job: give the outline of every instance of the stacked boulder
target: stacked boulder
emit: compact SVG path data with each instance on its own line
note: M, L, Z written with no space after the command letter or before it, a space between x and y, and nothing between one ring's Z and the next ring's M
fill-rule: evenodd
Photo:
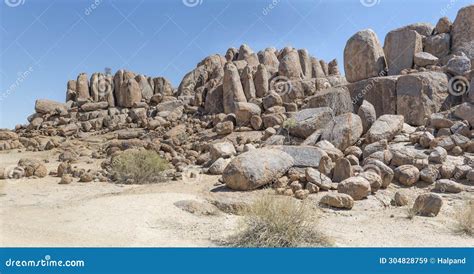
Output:
M0 131L0 150L31 146L40 150L59 146L57 140L41 138L45 136L60 136L64 139L111 132L115 138L104 145L104 170L117 152L133 148L154 150L171 163L177 174L182 175L191 167L199 166L199 170L215 175L222 175L222 183L234 190L252 190L272 184L278 193L304 199L310 194L327 191L320 201L323 206L351 209L356 201L365 199L396 182L398 187L410 188L420 182L428 184L433 192L458 193L467 189L463 183L474 180L474 91L472 63L474 38L473 30L474 4L460 10L454 23L442 17L436 25L421 23L399 28L388 33L382 45L374 31L368 29L357 32L348 40L344 50L344 76L340 75L337 60L326 62L310 55L307 50L288 47L282 49L268 48L256 53L247 45L228 49L224 56L217 54L206 57L191 71L184 76L177 90L163 77L152 78L121 69L114 75L107 73L94 73L90 78L84 73L67 83L66 103L37 99L34 114L28 118L29 125L17 127L16 132ZM422 195L415 202L416 208L431 201L441 208L437 194ZM394 196L395 205L407 204L401 192ZM103 174L75 173L85 181ZM439 207L429 212L419 212L424 215L437 215Z

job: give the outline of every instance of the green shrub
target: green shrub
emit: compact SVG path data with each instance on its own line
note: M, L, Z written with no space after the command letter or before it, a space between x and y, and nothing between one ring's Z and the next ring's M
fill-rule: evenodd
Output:
M151 183L156 180L160 179L160 175L164 170L168 169L169 165L167 161L161 158L159 154L153 151L143 150L127 150L112 159L111 166L112 173L117 181L123 183L127 183L142 184Z
M326 237L322 236L316 229L316 219L315 208L310 207L307 203L285 196L278 196L266 194L251 205L248 209L243 212L243 219L241 231L229 239L228 244L235 247L289 247L312 246L326 246L331 245Z

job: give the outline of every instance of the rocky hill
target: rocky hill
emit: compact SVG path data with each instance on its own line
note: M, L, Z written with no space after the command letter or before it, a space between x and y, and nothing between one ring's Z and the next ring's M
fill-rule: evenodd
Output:
M0 130L0 150L21 149L35 151L57 149L61 152L59 170L48 171L41 162L23 160L16 167L0 172L0 178L41 177L47 176L76 177L83 181L114 181L107 167L113 157L125 150L139 148L156 151L173 165L167 172L170 178L179 179L199 172L222 176L221 182L232 190L251 190L272 184L277 193L303 199L322 190L328 192L321 200L321 204L339 208L351 208L356 200L361 200L394 183L409 187L421 182L430 185L429 190L417 198L414 206L421 215L436 216L444 202L436 192L455 193L472 190L474 179L474 72L471 67L474 57L474 4L461 9L453 23L444 16L436 24L418 23L389 31L382 45L375 32L369 29L359 31L349 38L344 50L344 76L339 73L337 60L326 62L310 55L307 50L288 47L281 49L269 48L255 52L247 45L228 49L225 55L216 54L205 58L191 71L185 75L177 89L164 77L151 77L120 69L113 75L107 73L79 74L76 80L67 81L66 103L41 99L36 101L35 113L28 118L29 125L18 125L14 131ZM108 136L108 141L95 146L91 157L103 160L103 165L95 170L74 169L70 164L79 152L70 146L71 142L86 140L92 136ZM403 194L397 192L393 202L398 205L407 204Z

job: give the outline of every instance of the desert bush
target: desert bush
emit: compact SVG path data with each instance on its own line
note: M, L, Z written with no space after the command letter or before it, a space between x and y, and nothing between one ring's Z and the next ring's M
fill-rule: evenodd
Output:
M111 169L114 176L117 181L123 183L145 184L153 182L159 179L162 172L167 169L169 165L167 161L161 158L160 155L153 151L143 150L128 150L111 159Z
M406 218L410 220L413 220L418 213L416 209L415 209L411 206L410 206L406 208Z
M461 233L468 234L466 235L474 236L474 201L468 201L456 211L456 230Z
M290 197L265 194L257 200L243 212L243 219L241 225L241 231L229 239L228 244L235 247L290 247L313 246L326 246L331 245L327 238L317 231L315 208L313 208L307 203Z

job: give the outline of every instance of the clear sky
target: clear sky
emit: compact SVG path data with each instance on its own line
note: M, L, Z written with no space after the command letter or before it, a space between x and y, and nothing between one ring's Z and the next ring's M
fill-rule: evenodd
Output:
M216 0L60 0L0 0L1 21L0 32L0 128L13 128L16 124L25 123L27 116L33 113L35 99L42 98L64 101L67 80L76 78L80 72L103 72L105 67L110 67L114 71L124 68L153 77L164 76L177 86L184 75L195 67L198 62L208 55L216 53L224 54L228 47L238 47L244 42L256 51L272 46L279 48L289 45L298 48L307 48L312 55L328 61L337 57L341 72L343 65L343 49L348 38L358 30L372 28L377 34L382 43L387 32L395 28L415 22L430 22L434 25L440 17L447 16L453 21L458 10L473 2L462 0L427 0L423 1L407 0L340 0L336 1L314 0L236 0L232 1Z

